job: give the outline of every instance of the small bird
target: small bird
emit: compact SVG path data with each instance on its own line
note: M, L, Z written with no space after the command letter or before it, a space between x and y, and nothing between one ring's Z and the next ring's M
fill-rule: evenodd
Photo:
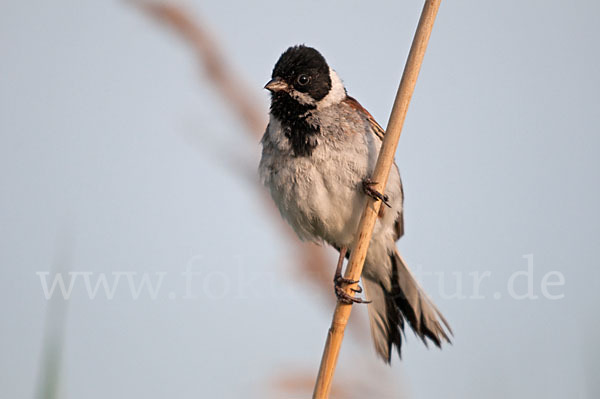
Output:
M385 196L373 189L373 182L368 178L372 175L385 132L369 113L354 98L350 97L337 73L329 67L324 57L316 49L303 45L298 45L289 48L281 55L272 72L272 78L264 87L271 92L270 119L262 140L262 155L259 166L260 179L268 189L282 216L302 240L329 244L341 253L334 277L334 291L338 299L345 303L367 303L372 337L377 353L385 362L390 363L392 347L395 346L400 356L405 321L427 346L429 340L439 347L443 341L450 342L449 336L452 332L446 320L417 282L398 252L395 243L404 234L403 213L403 189L398 169L395 164L391 170ZM343 287L358 283L343 278L341 272L343 260L347 256L367 200L367 195L383 202L366 257L362 278L367 301L347 294ZM355 292L362 293L362 288L356 287Z

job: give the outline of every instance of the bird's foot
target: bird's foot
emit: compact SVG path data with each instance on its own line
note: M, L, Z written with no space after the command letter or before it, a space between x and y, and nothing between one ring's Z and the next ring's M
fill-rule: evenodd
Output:
M345 285L353 284L357 284L359 281L344 278L340 275L336 275L334 278L334 284L335 294L338 300L339 301L346 304L361 303L369 304L371 301L364 300L361 298L354 297L348 294L344 289ZM352 291L356 293L360 293L363 291L361 286L357 285L356 288L351 288Z
M371 179L367 178L362 182L363 191L372 198L376 200L381 200L386 206L391 207L390 203L389 202L389 197L386 195L381 193L373 188L372 186L378 184L377 182L373 182Z

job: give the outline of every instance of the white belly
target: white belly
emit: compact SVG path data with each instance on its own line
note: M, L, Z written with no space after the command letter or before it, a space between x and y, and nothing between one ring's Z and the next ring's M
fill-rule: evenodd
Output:
M350 244L357 227L359 217L365 202L365 197L359 194L359 187L360 181L357 176L336 172L331 169L335 166L333 162L322 163L314 163L311 158L294 158L284 161L282 167L273 177L269 186L271 193L283 216L303 240L319 241L323 240L335 245L341 246Z
M268 188L281 213L301 239L317 242L325 241L338 247L351 245L367 198L362 190L362 180L371 175L380 145L376 137L346 137L344 143L331 143L323 139L309 157L295 157L290 154L286 139L279 137L281 133L276 124L271 126L263 141L263 154L259 170L264 183ZM378 220L374 234L376 236L388 230L391 236L395 218L403 205L399 189L389 191L393 211L388 211L385 220ZM397 172L394 167L388 187L401 186Z

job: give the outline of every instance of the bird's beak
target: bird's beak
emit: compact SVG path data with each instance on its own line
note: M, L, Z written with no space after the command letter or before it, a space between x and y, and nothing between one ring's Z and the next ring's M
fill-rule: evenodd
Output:
M289 88L288 84L282 79L278 77L276 77L269 81L264 87L266 89L274 93L279 91L286 90Z

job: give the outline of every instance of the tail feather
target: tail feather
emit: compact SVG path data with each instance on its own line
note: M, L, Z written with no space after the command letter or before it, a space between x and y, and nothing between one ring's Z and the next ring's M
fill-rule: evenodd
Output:
M430 339L436 346L440 347L443 341L450 343L449 335L452 335L452 331L447 321L420 286L397 251L390 256L391 264L391 289L386 289L383 284L368 277L364 277L364 285L367 297L373 302L369 306L369 312L372 335L377 352L386 362L390 363L392 347L395 346L400 356L405 320L418 337L427 345Z
M363 278L363 285L367 299L372 302L368 305L371 333L376 351L388 364L391 358L392 346L396 346L399 352L402 343L401 334L403 327L403 319L398 317L398 312L389 312L388 309L392 304L382 285L378 282L367 278Z

